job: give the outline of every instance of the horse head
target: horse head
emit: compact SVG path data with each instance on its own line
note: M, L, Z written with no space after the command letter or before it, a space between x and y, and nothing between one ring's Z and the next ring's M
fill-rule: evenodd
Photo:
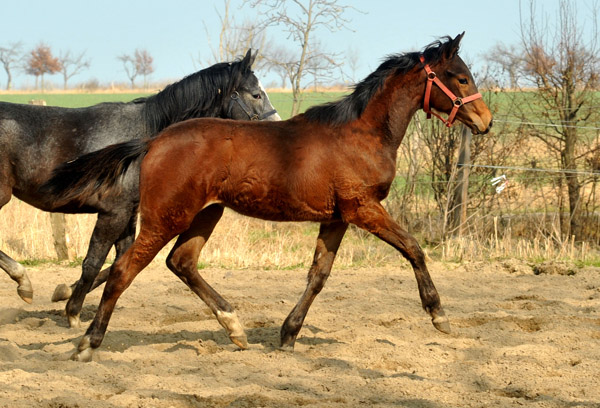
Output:
M259 80L254 74L251 68L256 58L257 53L252 54L251 49L249 49L239 65L238 76L238 84L229 96L229 103L224 117L240 120L266 120L277 121L281 119L277 112L273 107L265 90Z
M428 118L433 115L441 119L447 126L451 126L456 118L471 129L474 134L483 134L488 132L492 125L492 115L489 109L482 99L469 68L458 55L460 42L464 35L464 31L453 39L441 44L439 48L430 48L423 53L420 59L427 77L427 82L423 108L428 113ZM432 110L450 115L445 119ZM430 50L436 50L436 56L428 55ZM429 60L435 60L429 64Z

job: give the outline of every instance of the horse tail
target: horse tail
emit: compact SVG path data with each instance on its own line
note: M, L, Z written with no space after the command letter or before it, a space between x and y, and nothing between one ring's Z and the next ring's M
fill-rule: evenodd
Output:
M51 196L59 206L73 201L78 201L82 206L92 194L104 195L114 188L117 183L126 172L130 165L147 153L149 140L136 139L127 142L111 145L97 151L91 152L81 156L76 159L62 164L53 170L51 178L39 188L39 192Z

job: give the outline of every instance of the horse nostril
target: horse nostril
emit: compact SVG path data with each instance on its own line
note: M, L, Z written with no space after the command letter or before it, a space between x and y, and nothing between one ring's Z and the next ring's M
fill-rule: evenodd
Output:
M493 125L493 120L494 119L490 120L490 122L488 126L488 129L492 127Z

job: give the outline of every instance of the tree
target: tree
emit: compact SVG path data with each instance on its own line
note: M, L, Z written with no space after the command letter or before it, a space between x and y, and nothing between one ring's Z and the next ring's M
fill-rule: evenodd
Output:
M306 74L310 73L308 67L312 67L312 76L329 75L332 69L338 68L342 65L336 62L339 58L338 54L330 52L321 51L313 38L316 30L322 29L332 32L343 29L348 29L347 25L349 21L344 16L345 12L354 7L341 5L335 0L253 0L249 2L251 6L259 9L261 15L267 16L261 25L265 27L281 25L288 34L288 38L293 40L299 47L298 53L293 64L289 61L277 61L274 57L269 58L274 65L287 72L292 85L293 102L291 115L296 115L299 111L302 98L303 80ZM288 6L294 7L292 11Z
M85 58L85 51L77 55L71 55L71 51L67 51L66 53L61 53L58 59L61 65L61 72L63 76L64 84L63 86L66 91L68 84L68 80L74 76L80 73L85 69L89 68L90 64L90 60Z
M360 65L358 49L356 46L350 46L346 51L346 59L348 67L350 71L348 76L350 77L351 82L355 83L358 81L357 74L359 65Z
M597 91L600 84L600 56L598 44L598 11L597 4L586 14L591 20L591 27L587 27L578 20L576 7L569 0L558 0L559 9L556 20L552 21L545 15L537 13L535 1L529 0L529 15L525 16L521 12L520 44L513 48L504 48L504 61L497 61L508 69L515 69L515 74L529 86L533 85L535 91L521 109L523 123L534 117L540 117L549 123L546 127L530 127L531 134L539 139L548 150L555 155L562 170L567 191L569 216L568 227L562 232L568 237L572 235L582 238L581 193L583 182L578 172L579 164L583 164L598 147L588 146L580 134L585 131L585 122L595 115L600 99Z
M517 47L514 45L507 46L501 43L495 45L487 57L490 62L500 67L503 75L504 74L508 75L509 85L508 83L509 88L513 90L518 88L519 75L523 68L522 66L523 60L519 58L514 58L514 56L518 54Z
M144 89L148 89L148 84L147 77L154 72L153 62L153 58L146 49L136 49L135 54L135 65L136 63L138 73L143 76L144 82Z
M153 58L146 49L136 49L133 55L122 54L116 58L123 62L124 69L131 83L131 88L135 88L135 79L141 74L144 78L144 87L147 88L147 76L154 72L153 63Z
M215 10L219 18L221 25L218 46L210 45L211 53L211 57L204 61L200 57L200 62L210 65L220 62L227 61L232 61L244 55L249 48L258 49L270 48L267 44L267 40L265 32L254 22L247 20L239 24L235 20L230 14L231 0L223 0L223 13ZM254 69L260 69L264 68L264 57L262 53L257 56L254 65ZM210 44L210 32L206 29L207 36Z
M0 62L2 64L7 76L7 81L6 90L12 89L12 69L15 63L19 62L22 46L20 42L10 43L7 47L0 47Z
M134 89L135 85L135 80L139 74L137 65L135 63L135 57L130 55L122 54L116 58L121 61L123 65L125 72L131 83L131 89Z
M26 61L26 67L25 69L27 73L36 77L36 89L39 76L41 79L41 85L42 93L44 90L44 74L53 74L60 71L62 68L59 59L53 56L50 47L43 43L41 43L31 51Z

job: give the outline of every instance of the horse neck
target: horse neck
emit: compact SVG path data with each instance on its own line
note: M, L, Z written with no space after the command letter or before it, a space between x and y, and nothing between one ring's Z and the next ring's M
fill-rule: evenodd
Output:
M147 124L147 128L150 134L154 135L170 125L188 119L202 117L218 117L223 109L223 98L217 91L211 92L205 89L193 91L186 91L182 89L167 89L156 95L147 98L144 103L143 113ZM178 88L183 88L184 84L175 84ZM185 84L190 87L196 86L193 84Z
M413 116L422 105L422 101L425 89L425 84L426 80L420 72L415 69L403 75L397 75L386 80L381 91L373 97L372 101L367 106L360 120L367 121L371 126L381 130L384 139L388 141L392 149L397 149L402 141L408 126Z

